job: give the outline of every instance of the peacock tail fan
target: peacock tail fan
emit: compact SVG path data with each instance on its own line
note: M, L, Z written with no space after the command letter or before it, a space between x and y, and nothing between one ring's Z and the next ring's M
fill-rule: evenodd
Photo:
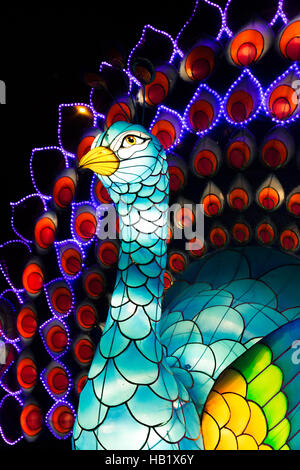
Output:
M299 81L300 40L300 12L287 0L272 0L244 18L238 0L218 1L196 0L192 14L175 37L148 24L143 28L140 39L126 57L118 50L99 66L99 71L85 76L90 89L87 101L59 105L58 138L54 146L33 149L29 162L33 193L11 204L14 238L1 245L0 265L4 287L0 297L0 434L5 444L33 447L43 442L62 448L93 449L195 450L204 449L300 449L299 379L300 313L300 244L299 133L297 127L300 114ZM167 207L174 209L167 219Z

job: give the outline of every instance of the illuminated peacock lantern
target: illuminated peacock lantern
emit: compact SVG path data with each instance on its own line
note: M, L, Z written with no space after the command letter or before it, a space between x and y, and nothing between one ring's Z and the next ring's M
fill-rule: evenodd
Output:
M17 237L1 247L1 270L8 284L0 298L1 339L6 345L7 359L1 370L0 432L7 445L26 440L28 446L55 439L77 449L199 450L204 449L300 449L299 391L300 299L298 284L300 277L299 243L300 192L297 124L300 113L300 72L296 62L300 60L300 17L289 13L289 2L274 1L264 17L235 28L231 24L239 2L197 1L191 17L175 38L147 24L126 62L117 50L97 73L86 76L91 89L89 103L62 104L59 108L58 146L34 149L29 161L34 193L12 204L12 225ZM202 204L204 215L204 238L178 239L176 233L197 223L196 204ZM215 16L214 30L202 30L201 18ZM106 239L102 236L110 213L109 222L116 234ZM168 218L168 204L178 203L172 217Z

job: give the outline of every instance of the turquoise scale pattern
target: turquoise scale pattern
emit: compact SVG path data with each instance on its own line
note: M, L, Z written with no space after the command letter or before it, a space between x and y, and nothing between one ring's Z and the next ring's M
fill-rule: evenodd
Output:
M100 177L108 189L120 216L121 246L117 278L107 322L89 372L89 378L80 396L78 412L73 433L73 445L74 449L115 450L127 449L160 450L203 450L200 421L202 410L209 392L218 376L237 358L262 338L300 316L300 295L297 285L300 274L300 263L298 259L266 247L249 247L229 249L214 253L191 265L164 297L162 312L163 275L166 264L167 211L168 195L168 175L165 152L153 135L147 148L133 153L141 166L152 170L142 183L137 185L138 172L130 175L123 184L119 179L118 170L111 176ZM148 133L141 126L117 123L97 139L94 146L110 146L118 133L137 132ZM131 168L133 163L120 159L120 170ZM300 427L296 417L294 427ZM288 367L284 361L281 369Z

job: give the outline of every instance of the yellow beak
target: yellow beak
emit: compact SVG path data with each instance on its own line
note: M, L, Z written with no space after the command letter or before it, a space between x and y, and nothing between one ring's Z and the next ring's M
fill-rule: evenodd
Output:
M90 169L94 172L100 175L109 176L113 174L117 170L119 166L119 160L113 151L106 147L102 146L90 150L89 152L82 157L79 163L79 169L83 168Z

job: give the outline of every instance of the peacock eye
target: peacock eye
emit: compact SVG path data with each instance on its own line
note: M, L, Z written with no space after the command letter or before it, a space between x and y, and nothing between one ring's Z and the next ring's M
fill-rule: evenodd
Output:
M125 143L130 146L135 145L137 141L136 139L137 138L131 135L127 136L125 139Z

